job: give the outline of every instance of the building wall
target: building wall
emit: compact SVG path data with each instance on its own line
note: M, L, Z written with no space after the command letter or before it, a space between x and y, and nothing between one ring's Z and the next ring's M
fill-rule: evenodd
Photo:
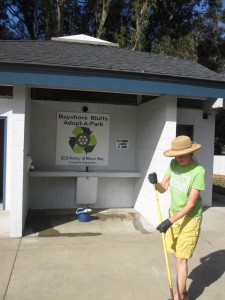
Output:
M163 156L163 151L170 147L171 140L176 136L176 124L194 125L194 140L202 144L202 149L196 153L196 157L206 170L206 190L203 194L203 205L210 206L212 202L213 145L215 117L212 113L207 120L202 119L202 110L176 109L176 96L164 96L138 106L125 106L92 104L86 103L91 113L110 113L109 165L104 167L95 167L96 170L116 170L139 171L143 174L141 179L123 178L99 178L97 201L92 207L134 207L154 225L158 225L158 219L153 188L148 179L148 174L155 171L161 181L170 159ZM46 208L76 208L76 178L28 178L27 167L27 154L31 155L36 169L60 169L55 163L56 127L56 112L65 111L81 112L83 103L41 101L30 101L28 96L29 90L24 86L15 86L13 99L0 98L0 115L7 118L6 196L6 210L11 208L10 217L10 235L14 237L21 236L27 213L29 208L39 209ZM163 218L167 215L169 203L169 193L158 194ZM129 150L118 150L115 146L116 139L129 139ZM60 168L72 168L66 166Z
M29 208L29 162L28 157L30 154L30 137L31 117L31 104L30 93L30 89L26 88L28 89L25 89L25 120L24 141L24 162L23 183L23 209L22 213L23 223L23 227L24 227Z
M206 184L206 188L204 192L202 192L203 204L205 206L212 206L212 181L213 169L214 147L214 143L215 121L215 116L213 113L208 116L208 119L202 119L202 110L186 109L178 109L177 120L177 124L194 125L194 135L193 140L201 144L202 148L194 154L199 162L206 170L206 176L205 180Z
M10 219L10 236L15 237L22 237L23 226L26 217L23 213L23 204L27 202L26 195L24 192L24 148L25 126L25 106L27 91L26 87L21 85L22 86L14 86L12 107L13 115L12 127L11 136L11 155L12 159L11 180L11 196Z
M10 210L11 192L11 188L12 186L11 181L12 161L11 149L12 143L12 128L13 118L12 107L13 103L12 99L2 98L0 98L0 116L8 118L6 120L7 131L6 142L6 168L5 189L5 208L6 210Z
M216 155L218 156L214 156L213 174L221 175L225 175L225 156L223 155Z
M62 177L58 178L30 178L30 209L63 209L67 208L71 209L80 206L76 204L76 178L65 178ZM132 178L98 178L97 203L89 205L91 208L128 207L134 207L135 200L134 195L134 183L136 179Z
M10 211L10 237L18 237L22 236L23 227L25 223L29 205L29 198L27 197L28 185L28 174L26 171L26 157L29 150L29 140L30 134L29 130L30 126L30 120L29 105L30 101L27 88L24 86L15 86L14 88L13 99L0 98L0 116L6 117L7 136L6 139L6 157L5 200L5 209ZM25 123L25 112L26 114L26 126Z
M194 141L198 142L202 144L202 149L194 154L197 159L206 169L206 188L202 195L204 206L212 206L212 185L213 163L214 141L215 117L212 113L207 119L202 119L202 110L184 109L178 109L176 114L176 97L164 96L153 101L144 104L138 107L137 116L137 148L136 152L137 162L136 168L143 173L142 179L138 181L136 186L137 200L134 207L155 226L158 224L158 217L154 191L148 180L148 174L152 172L156 172L159 180L161 180L170 161L170 158L165 158L162 153L171 147L171 141L176 135L176 124L189 125L194 125ZM158 194L162 216L163 220L166 217L170 201L169 192L162 194Z
M90 170L108 170L135 171L136 127L136 106L108 105L73 102L32 101L31 112L32 116L31 135L31 149L30 154L33 160L35 169L53 170L60 169L77 169L80 167L68 166L56 166L55 161L56 137L56 117L57 112L81 112L84 105L89 107L88 112L97 113L110 113L109 150L109 161L108 166L101 167L99 166L90 167ZM72 208L76 207L76 178L30 178L30 190L29 194L30 202L30 208L36 209L49 208ZM99 178L98 185L97 203L91 207L131 207L134 205L134 183L135 179L123 178ZM129 139L129 149L125 150L118 150L115 145L116 139Z
M136 186L136 194L137 200L135 204L135 209L141 213L145 217L155 226L159 223L157 212L156 202L153 187L148 180L148 174L154 172L158 173L157 174L159 182L163 177L171 158L167 158L162 154L165 150L170 148L171 140L176 136L176 110L177 100L175 96L163 96L152 101L139 106L137 110L137 124L136 157L136 168L143 173L142 179L139 180ZM164 219L167 215L170 199L169 197L169 193L159 194L159 198L162 216Z
M176 96L163 96L137 107L112 105L86 104L89 108L89 112L100 113L109 113L111 118L110 125L109 165L104 167L94 167L99 170L141 171L142 179L122 178L99 178L98 185L97 203L91 207L134 207L154 225L158 225L158 218L156 208L155 197L152 185L148 182L148 174L155 171L161 181L170 159L162 155L163 151L170 147L171 140L176 134L176 123L188 125L194 125L194 140L202 144L202 150L196 153L196 157L206 169L206 190L203 194L203 204L209 207L212 203L212 182L213 160L207 159L213 156L214 123L215 119L214 115L209 115L208 120L202 119L202 110L179 109L176 114ZM24 86L15 86L13 99L0 98L0 115L7 118L6 197L6 210L12 208L10 214L11 221L10 235L14 237L21 236L27 213L29 208L39 209L48 208L76 208L76 178L28 178L27 167L27 154L31 155L36 169L60 169L55 163L56 125L56 112L61 111L81 112L84 103L75 103L43 101L30 101L28 96L29 90ZM166 217L169 204L169 193L158 194L163 218ZM129 139L130 146L128 150L117 150L115 146L116 139ZM60 168L72 168L64 166Z

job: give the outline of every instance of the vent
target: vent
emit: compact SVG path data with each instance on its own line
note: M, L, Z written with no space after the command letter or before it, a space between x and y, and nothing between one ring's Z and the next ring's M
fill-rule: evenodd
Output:
M119 47L119 45L115 43L113 43L100 39L89 36L88 35L80 34L81 35L76 35L60 37L52 37L51 40L56 41L79 43L97 45L101 45L115 47Z

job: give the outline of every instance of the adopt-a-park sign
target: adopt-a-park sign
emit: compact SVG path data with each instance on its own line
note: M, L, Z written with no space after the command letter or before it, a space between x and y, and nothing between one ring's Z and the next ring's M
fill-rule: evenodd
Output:
M109 131L110 115L108 114L85 113L67 112L57 112L57 129L56 152L56 165L93 165L104 166L108 165L109 136Z

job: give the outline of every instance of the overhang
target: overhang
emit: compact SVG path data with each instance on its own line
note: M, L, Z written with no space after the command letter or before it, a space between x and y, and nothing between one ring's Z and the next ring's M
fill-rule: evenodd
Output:
M127 72L125 73L95 70L56 68L39 67L35 66L23 67L1 64L0 67L0 85L15 85L20 84L32 87L57 88L93 91L113 92L117 93L151 95L152 94L169 94L190 97L225 98L225 83L220 81L189 79L191 78L181 78L170 76L161 76L145 74L136 74Z

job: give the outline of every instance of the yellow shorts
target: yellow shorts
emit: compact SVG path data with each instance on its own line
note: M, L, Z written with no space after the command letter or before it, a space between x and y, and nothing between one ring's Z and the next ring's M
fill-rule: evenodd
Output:
M183 258L188 259L192 257L195 248L199 237L202 218L202 216L191 217L187 215L177 221L173 223L166 233L166 242L167 250L169 253L173 253L178 258Z

